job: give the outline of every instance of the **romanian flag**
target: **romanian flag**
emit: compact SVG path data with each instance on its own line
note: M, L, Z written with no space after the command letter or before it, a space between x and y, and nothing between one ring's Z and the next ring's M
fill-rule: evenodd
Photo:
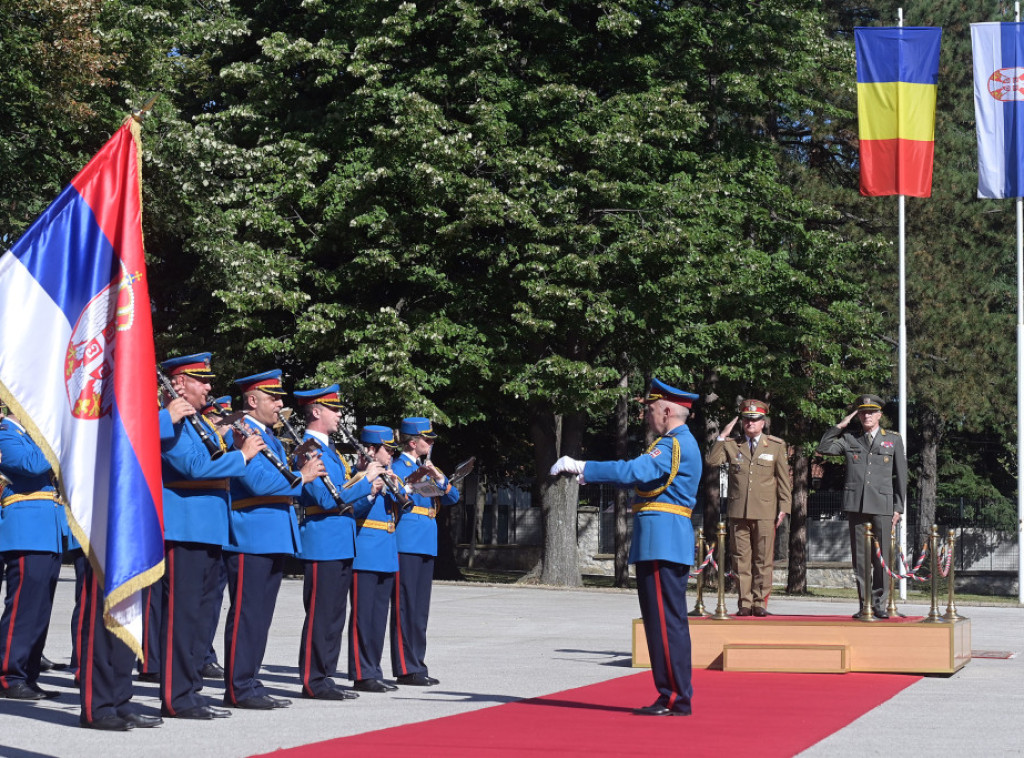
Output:
M855 28L860 156L860 188L863 195L872 196L893 195L930 196L933 170L935 112L941 29L932 27Z
M106 626L139 654L143 611L139 592L163 574L162 497L154 343L142 238L139 125L131 117L0 260L0 394L48 457L68 508L73 531L81 543L105 592L104 614Z
M971 24L979 171L978 196L982 198L1024 197L1024 24L991 22Z

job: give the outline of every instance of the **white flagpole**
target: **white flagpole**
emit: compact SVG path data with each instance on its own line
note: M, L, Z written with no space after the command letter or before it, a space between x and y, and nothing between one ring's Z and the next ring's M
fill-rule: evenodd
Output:
M907 437L907 350L906 305L905 246L905 196L901 194L898 197L899 225L899 241L898 246L899 256L899 323L898 346L898 421L899 433L903 437L905 450L910 449ZM904 503L904 518L897 527L901 554L906 556L907 542L906 516L909 511L908 505ZM907 580L901 577L899 585L900 600L907 600ZM903 28L903 10L901 6L898 10L898 26Z
M1018 584L1019 602L1024 603L1024 487L1022 487L1022 460L1024 460L1024 424L1022 424L1022 410L1024 410L1024 383L1021 378L1024 373L1024 198L1017 196L1016 201L1016 253L1017 275L1017 429L1018 464ZM1015 22L1020 23L1020 1L1015 2Z

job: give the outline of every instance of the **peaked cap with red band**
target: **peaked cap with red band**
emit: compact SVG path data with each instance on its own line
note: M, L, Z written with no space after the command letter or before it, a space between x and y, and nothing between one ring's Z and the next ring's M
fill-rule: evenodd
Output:
M208 352L166 359L160 365L161 369L170 376L184 374L202 380L207 380L215 378L210 368L211 353Z
M767 404L761 401L752 399L747 399L742 403L740 413L742 417L755 419L762 418L767 415L769 409Z
M268 394L276 396L282 396L286 394L281 382L282 371L277 369L234 380L234 384L238 385L240 393L243 394L255 390L260 390Z
M342 406L340 395L340 389L338 384L333 384L328 387L310 390L294 391L293 394L299 405L304 406L314 404L321 404L333 410L340 410Z

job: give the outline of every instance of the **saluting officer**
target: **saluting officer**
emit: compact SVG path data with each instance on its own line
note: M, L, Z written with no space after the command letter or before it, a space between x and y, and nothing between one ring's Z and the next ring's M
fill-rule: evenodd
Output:
M70 535L63 503L55 487L52 469L43 452L13 415L7 416L0 424L0 470L8 481L0 501L0 555L6 565L6 598L0 624L0 697L23 700L36 700L55 696L59 693L43 691L37 684L60 566L64 540Z
M230 716L230 711L209 705L199 692L203 685L202 668L206 650L209 619L204 613L204 601L216 584L222 559L222 546L229 541L230 477L243 476L247 465L266 445L258 434L244 440L238 450L231 450L212 424L195 412L204 406L214 375L210 369L210 352L167 359L161 365L178 396L189 404L194 422L179 422L171 439L162 442L164 492L165 572L163 579L163 607L160 637L162 644L160 690L163 716L203 720ZM204 442L198 429L202 429L208 442Z
M691 649L687 615L686 588L695 549L691 518L702 469L701 455L696 442L686 425L691 406L697 395L674 388L657 379L652 379L645 405L645 420L649 430L659 436L643 455L629 461L595 462L562 457L551 467L550 474L570 473L578 475L581 482L614 484L635 487L633 532L629 562L635 565L637 588L658 699L651 705L633 710L636 715L667 716L687 716L692 712Z
M390 632L392 668L399 684L421 686L437 685L440 681L430 676L425 661L426 639L435 558L437 554L438 532L435 518L439 507L456 504L461 494L430 460L430 453L437 439L429 417L410 417L403 419L400 428L401 455L393 463L393 472L403 481L420 468L422 459L430 477L445 494L434 498L410 493L411 507L407 506L396 528L399 567L392 604Z
M273 370L235 380L242 396L242 407L246 415L234 433L236 445L241 443L240 437L260 434L266 443L266 454L253 459L243 476L231 479L230 538L227 565L230 606L225 628L225 706L263 710L290 706L291 700L270 696L257 677L265 651L277 596L283 576L284 558L301 550L299 528L292 499L301 495L303 485L322 475L324 468L319 456L310 458L298 473L287 469L285 450L273 431L285 392L281 385L281 370Z
M853 564L861 607L869 596L875 617L886 619L889 576L876 550L872 550L872 588L864 587L864 559L866 524L871 523L873 533L882 545L900 519L905 508L907 489L907 462L902 438L898 433L880 428L882 400L874 395L866 394L858 397L853 411L824 434L816 451L824 455L846 455L846 477L843 506L849 523ZM861 432L843 433L855 415L861 423ZM859 610L853 618L862 617Z
M765 402L749 399L742 404L739 417L729 422L708 453L707 464L717 466L727 462L729 471L727 512L731 539L734 550L734 571L739 581L738 616L766 616L768 600L772 589L773 554L776 530L790 511L792 486L785 441L778 437L763 434L768 407ZM738 439L728 438L739 419L742 423L743 436Z
M304 517L300 527L302 548L298 557L304 561L303 601L306 614L300 642L299 663L303 693L306 697L329 700L342 700L359 697L357 693L341 689L331 678L339 659L355 550L356 523L353 510L344 508L369 496L382 469L379 463L371 463L359 478L346 487L352 476L349 465L336 451L330 435L337 432L342 415L338 385L293 393L304 414L305 426L304 445L311 441L320 454L325 468L325 473L341 502L336 501L324 476L304 485L301 500Z
M356 555L353 564L352 602L349 630L349 677L353 679L355 689L364 692L384 692L398 689L395 685L383 682L381 665L390 598L394 588L398 559L395 529L399 505L389 496L383 495L385 473L373 482L370 496L354 503L356 522ZM377 463L383 469L388 469L392 461L392 451L396 446L392 428L369 424L360 431L360 440L373 459L368 460L361 454L357 465L364 476L369 476L370 464Z

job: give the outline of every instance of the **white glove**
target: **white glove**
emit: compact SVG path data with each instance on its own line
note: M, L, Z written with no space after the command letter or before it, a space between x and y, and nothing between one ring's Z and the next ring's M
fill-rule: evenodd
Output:
M576 460L568 456L564 456L557 460L550 470L550 474L553 476L564 473L568 473L582 476L584 471L585 461Z

